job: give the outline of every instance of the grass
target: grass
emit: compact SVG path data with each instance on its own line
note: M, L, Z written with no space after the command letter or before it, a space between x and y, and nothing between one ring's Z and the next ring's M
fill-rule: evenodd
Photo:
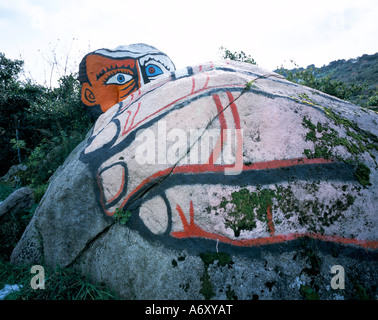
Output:
M71 268L65 268L57 267L53 269L45 267L45 289L32 289L30 282L35 275L30 272L32 266L17 266L13 265L8 262L0 261L0 288L2 288L7 284L17 284L22 287L19 291L15 291L6 296L4 300L109 300L118 299L118 296L110 290L103 284L99 284L95 283L77 271Z
M16 284L23 287L19 291L15 291L9 294L4 298L7 300L101 300L120 299L117 295L104 285L100 283L96 283L73 268L67 268L57 267L53 269L43 265L45 272L45 289L33 289L31 286L31 280L36 274L31 273L32 265L19 266L11 264L9 260L12 252L37 208L37 203L32 208L22 213L15 215L11 211L0 218L0 291L6 284L11 285ZM15 190L8 185L0 184L0 201L2 201ZM47 185L43 185L38 189L33 191L38 195L37 199L41 198L46 189Z
M0 183L0 201L4 201L15 189L13 188L9 185L4 183Z
M17 215L12 212L7 213L0 218L0 260L8 260L14 248L21 237L24 231L30 220L33 215L37 205L35 204L29 209L24 212L17 214Z

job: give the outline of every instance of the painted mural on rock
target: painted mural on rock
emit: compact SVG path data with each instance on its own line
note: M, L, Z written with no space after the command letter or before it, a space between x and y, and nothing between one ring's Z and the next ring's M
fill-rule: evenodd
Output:
M81 100L87 108L88 113L93 117L96 118L117 103L123 100L129 95L139 89L141 86L154 80L158 77L169 73L175 70L175 66L171 60L167 55L153 47L145 44L131 44L133 45L119 46L113 50L107 49L100 49L88 54L82 59L79 69L79 79L82 85L81 94Z
M309 97L310 91L287 81L278 75L248 64L222 61L185 68L141 86L99 118L81 158L89 167L94 178L98 204L107 216L113 216L119 210L132 213L126 227L135 229L148 239L172 246L191 248L222 246L236 249L285 242L304 237L360 246L372 249L377 249L376 235L363 225L377 225L376 217L366 205L364 195L372 191L361 184L356 174L357 160L346 146L327 145L326 134L333 134L338 124L327 106L321 105L322 101L334 101L319 94ZM292 95L282 94L289 89ZM365 155L367 161L375 161Z

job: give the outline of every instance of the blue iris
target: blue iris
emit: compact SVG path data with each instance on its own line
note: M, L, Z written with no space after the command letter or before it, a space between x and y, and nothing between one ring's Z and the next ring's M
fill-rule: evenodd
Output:
M132 80L132 76L128 74L124 73L116 73L116 74L109 76L109 77L105 82L106 85L113 84L118 85L122 85L126 83L131 80Z
M125 80L125 76L122 74L118 74L117 79L119 82L119 83L123 83Z
M149 77L156 76L162 74L163 72L160 67L157 66L153 64L149 64L151 65L146 66L146 75Z

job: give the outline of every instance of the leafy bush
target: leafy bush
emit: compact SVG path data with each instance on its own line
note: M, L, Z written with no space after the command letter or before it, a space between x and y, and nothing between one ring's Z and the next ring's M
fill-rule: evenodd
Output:
M220 47L221 57L223 59L228 59L241 62L250 63L254 65L257 65L256 61L250 56L252 55L246 55L243 51L239 52L232 52L228 49L222 46Z
M4 183L0 183L0 201L4 201L14 190L13 189L10 185Z
M378 53L371 55L364 55L355 59L333 61L326 66L317 69L314 65L310 65L306 68L299 68L296 64L294 69L289 70L282 67L274 71L281 74L290 81L311 87L344 100L347 100L357 105L377 111L378 107L377 75L378 71Z
M20 177L23 184L32 186L33 188L37 188L42 185L45 185L56 170L65 160L75 147L85 138L86 132L80 132L74 131L69 137L66 132L62 130L58 134L60 135L49 138L51 139L44 138L38 146L34 148L34 149L26 161L27 170L20 173Z
M80 85L74 74L60 78L59 82L60 86L52 90L48 90L38 97L30 106L28 110L27 119L34 124L35 128L40 134L40 139L38 144L31 152L26 162L29 169L25 172L23 182L35 186L46 184L49 178L64 161L74 148L84 139L92 124L89 118L86 114L80 99Z
M30 121L35 125L35 129L41 133L44 137L53 136L63 130L68 133L75 131L88 131L88 128L91 123L86 114L80 98L80 84L75 74L70 75L59 78L59 87L51 90L48 89L35 100L31 104L27 116Z
M17 79L22 68L24 61L8 59L0 52L0 141L3 150L0 156L0 164L1 170L0 175L4 175L10 166L22 161L32 166L29 175L43 170L50 174L61 164L64 159L80 140L84 138L92 124L90 119L86 114L80 98L80 84L75 74L64 76L59 80L59 87L52 89L35 84L30 81L23 82ZM46 158L50 153L54 153L55 160L41 161L37 171L36 160ZM40 183L45 183L48 175L34 179ZM63 146L60 151L56 150L59 145ZM32 183L30 178L23 183Z
M345 100L349 100L352 96L356 96L360 94L364 88L364 85L351 83L351 85L341 81L333 80L330 75L323 77L316 77L317 73L316 69L312 65L306 69L300 68L302 69L289 70L282 67L276 71L280 74L284 76L287 80L306 86L313 88L328 94L339 98Z
M17 216L10 212L4 215L0 219L0 260L8 260L14 248L17 244L30 220L34 213L37 205L33 205L33 207L26 211L18 214Z
M4 54L0 53L0 144L2 147L2 151L0 154L0 175L4 175L12 164L18 163L26 156L27 150L26 145L32 148L36 136L30 128L30 123L26 118L27 110L31 103L43 90L42 86L33 85L29 82L23 83L17 80L18 75L21 70L23 65L23 61L7 59ZM17 147L13 148L11 146L18 146L19 140L23 140L25 144L23 150Z

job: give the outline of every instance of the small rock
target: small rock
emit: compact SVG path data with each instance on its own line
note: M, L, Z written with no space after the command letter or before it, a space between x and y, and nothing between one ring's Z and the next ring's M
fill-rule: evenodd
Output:
M8 295L13 292L18 291L22 288L22 285L18 285L16 284L12 285L6 284L3 289L0 290L0 300L4 300L4 298Z
M33 190L27 187L23 187L16 190L10 195L2 202L0 204L0 217L7 213L11 211L15 214L17 214L31 208L34 203L34 199Z
M27 168L27 166L22 164L18 164L20 165L13 165L4 176L0 177L0 182L9 184L14 187L15 187L20 180L19 176L18 175L21 171L25 171Z

